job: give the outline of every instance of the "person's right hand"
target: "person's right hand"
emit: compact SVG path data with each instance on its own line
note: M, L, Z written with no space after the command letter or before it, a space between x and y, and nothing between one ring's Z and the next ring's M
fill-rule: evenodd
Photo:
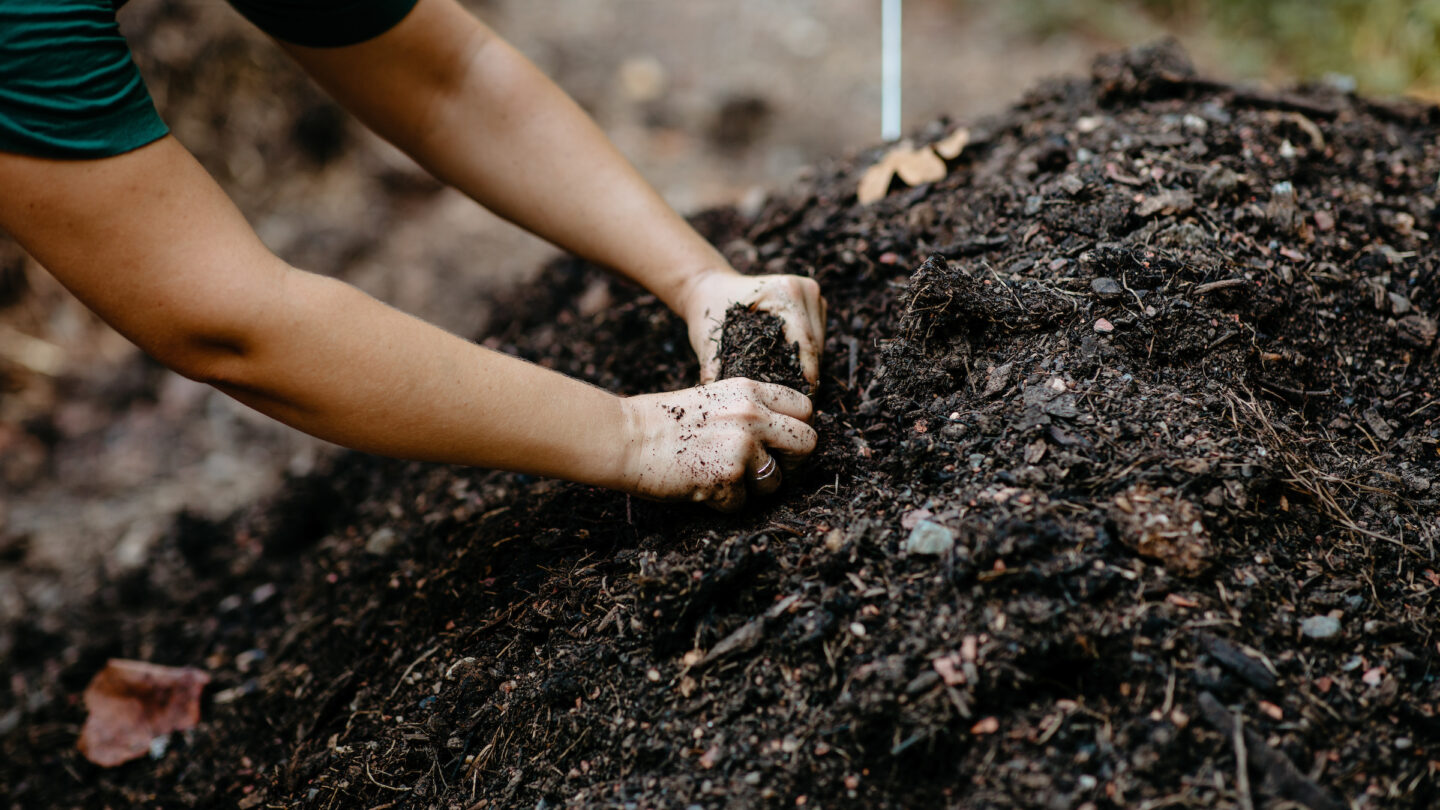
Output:
M629 418L629 438L626 450L624 490L651 500L692 500L729 513L742 507L750 490L763 495L774 491L780 484L780 465L771 462L772 454L787 465L813 452L817 433L807 424L813 407L806 396L783 386L735 378L676 392L632 397L623 401ZM756 473L769 467L773 472L756 482Z

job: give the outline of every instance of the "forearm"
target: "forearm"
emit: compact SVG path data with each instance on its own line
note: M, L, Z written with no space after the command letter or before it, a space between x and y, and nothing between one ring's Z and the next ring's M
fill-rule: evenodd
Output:
M706 271L730 271L729 264L666 203L613 146L585 112L523 56L452 2L422 2L387 43L384 36L350 54L292 47L291 52L339 100L436 175L500 215L570 251L631 277L680 312L689 283ZM424 56L417 55L411 38L424 42ZM406 26L426 33L411 37ZM384 65L372 73L364 65Z
M627 415L619 398L597 388L463 340L387 306L349 286L313 274L292 271L285 276L281 307L253 327L245 352L224 354L195 365L196 374L248 405L305 432L353 448L397 457L507 469L622 489Z

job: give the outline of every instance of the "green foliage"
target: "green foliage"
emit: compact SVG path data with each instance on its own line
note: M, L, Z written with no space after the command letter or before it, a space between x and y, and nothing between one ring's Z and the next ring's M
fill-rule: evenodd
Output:
M1040 35L1078 29L1129 43L1163 28L1194 44L1201 37L1232 72L1244 75L1281 73L1300 78L1317 78L1329 72L1353 76L1362 91L1381 94L1414 93L1432 98L1440 97L1440 0L1131 0L1020 0L1015 6L1027 26Z

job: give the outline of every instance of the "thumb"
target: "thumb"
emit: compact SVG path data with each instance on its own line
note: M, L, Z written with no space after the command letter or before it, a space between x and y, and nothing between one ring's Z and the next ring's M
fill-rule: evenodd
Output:
M700 379L702 384L707 384L715 382L718 379L720 370L720 360L717 353L711 352L709 357L702 359L700 374Z

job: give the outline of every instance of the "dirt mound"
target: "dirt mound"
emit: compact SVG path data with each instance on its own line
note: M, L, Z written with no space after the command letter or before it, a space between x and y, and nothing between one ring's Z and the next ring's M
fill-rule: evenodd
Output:
M63 629L7 628L10 693L0 694L0 777L17 807L119 804L264 807L847 806L1083 807L1433 806L1439 745L1435 549L1440 470L1435 321L1440 305L1433 231L1440 142L1435 109L1384 105L1320 89L1272 95L1195 78L1180 53L1164 48L1103 59L1092 78L1042 86L1004 117L976 124L942 180L857 204L858 176L880 153L828 166L751 220L716 211L698 223L742 270L808 272L830 300L829 340L817 405L821 448L765 511L730 518L527 477L346 456L283 502L223 525L185 521L149 574L110 586L92 611ZM523 295L489 343L624 393L682 387L697 377L681 325L655 302L577 262L560 262ZM101 773L73 752L78 692L108 655L209 667L216 691L201 727L171 741L169 755ZM582 316L577 294L603 286L612 306ZM940 122L919 135L934 142L954 127Z

